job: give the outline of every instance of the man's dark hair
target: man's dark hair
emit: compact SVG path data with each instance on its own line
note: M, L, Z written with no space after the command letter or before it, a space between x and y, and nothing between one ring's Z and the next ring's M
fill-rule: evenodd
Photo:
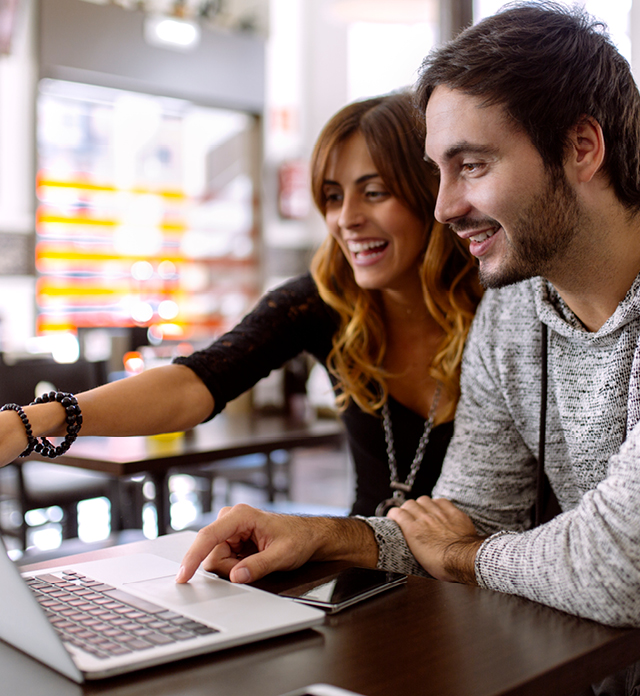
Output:
M557 171L563 166L570 130L586 117L593 117L602 127L605 143L605 157L602 169L609 179L619 200L629 210L640 211L640 97L628 64L609 39L604 26L581 9L570 9L552 2L511 3L496 14L465 30L449 43L431 53L423 63L417 85L416 97L423 112L434 89L440 84L483 99L485 105L501 104L515 124L527 133L548 169Z

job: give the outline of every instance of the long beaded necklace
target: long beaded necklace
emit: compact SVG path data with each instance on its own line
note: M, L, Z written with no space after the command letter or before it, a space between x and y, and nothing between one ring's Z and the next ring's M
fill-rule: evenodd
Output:
M383 423L390 473L390 486L394 491L392 497L384 500L377 506L375 512L376 516L385 516L392 507L400 507L406 500L405 494L410 493L421 465L426 447L432 430L441 393L441 386L438 382L426 423L422 434L408 475L404 483L399 481L390 414L387 401L382 408Z

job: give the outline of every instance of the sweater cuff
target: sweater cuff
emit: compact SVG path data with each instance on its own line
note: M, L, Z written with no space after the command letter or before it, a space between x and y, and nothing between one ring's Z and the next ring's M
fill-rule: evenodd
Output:
M356 516L356 519L362 520L372 528L378 548L378 557L377 568L389 571L426 577L431 577L418 563L407 545L400 528L394 520L382 517L368 517Z
M507 535L515 535L519 533L512 531L503 530L492 535L485 540L478 550L475 560L475 573L478 586L485 589L499 589L494 582L491 582L492 570L495 570L495 565L492 561L490 547L492 542L500 537Z

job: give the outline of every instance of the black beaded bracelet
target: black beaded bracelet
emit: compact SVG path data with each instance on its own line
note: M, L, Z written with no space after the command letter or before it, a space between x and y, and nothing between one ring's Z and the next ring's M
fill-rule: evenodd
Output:
M54 458L63 454L67 451L76 439L82 424L82 415L76 397L70 393L52 391L36 398L30 405L52 402L57 401L65 408L67 428L67 433L62 443L56 446L44 437L40 437L40 441L34 436L28 419L21 406L14 404L7 404L0 409L0 411L13 410L17 412L24 425L27 434L28 444L27 448L21 453L20 457L24 457L34 451L48 458Z
M32 429L29 421L21 406L14 403L8 403L1 407L0 411L13 410L17 412L25 428L28 442L27 447L19 456L24 457L28 456L33 451L36 444L37 444L37 440L33 435Z

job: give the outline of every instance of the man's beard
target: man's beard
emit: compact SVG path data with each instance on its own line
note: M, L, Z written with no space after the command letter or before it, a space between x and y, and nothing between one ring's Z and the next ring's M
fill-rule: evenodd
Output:
M548 175L546 187L532 197L510 228L510 238L506 239L508 251L497 269L491 271L483 270L483 264L480 260L479 273L479 280L485 288L499 288L537 276L547 276L550 270L562 260L575 238L582 224L584 214L576 195L566 179L564 171L552 172ZM500 223L490 218L479 221L460 220L453 226L456 230L490 226L500 228Z

